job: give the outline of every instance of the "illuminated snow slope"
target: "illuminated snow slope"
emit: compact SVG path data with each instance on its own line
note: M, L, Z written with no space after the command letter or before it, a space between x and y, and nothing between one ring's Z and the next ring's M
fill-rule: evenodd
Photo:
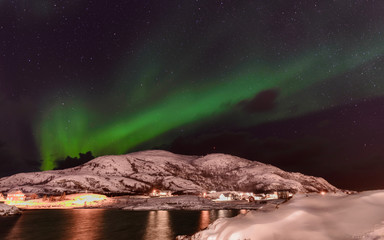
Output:
M173 191L194 192L200 192L204 190L232 190L255 191L288 190L295 192L316 192L324 190L334 192L340 191L323 179L304 175L299 173L289 173L273 166L224 154L211 154L201 157L180 155L158 150L152 150L133 153L124 155L106 156L99 157L84 164L73 168L62 170L16 174L11 176L0 179L0 192L16 189L20 189L25 192L45 193L56 192L77 192L85 190L102 193L138 193L148 192L153 186Z
M205 230L196 234L190 238L184 238L182 239L205 240L276 240L280 239L289 240L339 240L362 239L384 239L384 191L371 191L358 194L339 196L329 194L325 196L311 194L308 198L304 195L295 196L289 203L282 205L277 209L269 212L257 211L253 211L249 212L245 215L240 215L234 218L224 219L219 219L212 224Z

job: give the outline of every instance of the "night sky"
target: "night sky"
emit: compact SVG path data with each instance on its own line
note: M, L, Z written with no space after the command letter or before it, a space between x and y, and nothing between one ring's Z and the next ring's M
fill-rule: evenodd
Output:
M384 40L384 2L371 0L331 1L310 0L274 1L267 0L247 1L164 1L88 0L48 1L44 0L22 1L0 0L0 177L19 172L53 169L68 156L72 157L91 151L94 156L118 154L147 149L165 149L176 153L199 155L215 152L227 153L274 165L283 169L323 177L338 187L356 190L384 188Z

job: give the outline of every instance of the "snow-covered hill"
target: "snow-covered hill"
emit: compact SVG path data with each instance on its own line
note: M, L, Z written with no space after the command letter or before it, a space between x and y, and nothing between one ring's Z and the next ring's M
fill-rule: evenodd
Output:
M0 179L0 192L19 189L25 192L46 193L51 194L65 191L68 193L72 192L89 191L103 193L145 193L154 187L166 190L189 192L199 192L205 190L215 190L219 191L226 190L258 191L287 190L295 192L311 192L326 191L335 192L340 191L322 178L308 176L298 173L290 173L273 166L224 154L210 154L206 156L189 156L174 154L166 151L152 150L113 156L102 156L76 167L63 170L55 170L42 172L22 173Z

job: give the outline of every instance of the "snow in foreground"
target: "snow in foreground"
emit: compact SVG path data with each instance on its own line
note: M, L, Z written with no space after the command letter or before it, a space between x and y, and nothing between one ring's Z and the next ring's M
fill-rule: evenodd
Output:
M324 196L318 195L311 195L307 198L306 195L295 196L288 204L280 205L279 209L270 212L252 211L244 215L240 215L234 218L226 219L219 219L212 224L206 229L187 239L222 240L241 240L245 239L254 240L274 239L295 240L306 239L316 240L361 239L384 239L384 191L370 191L352 195L342 196L328 195Z

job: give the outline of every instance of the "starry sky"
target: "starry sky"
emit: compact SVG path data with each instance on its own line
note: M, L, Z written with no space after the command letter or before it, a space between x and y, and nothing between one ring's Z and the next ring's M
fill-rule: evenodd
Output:
M162 149L183 154L201 155L216 152L227 153L274 165L286 170L324 177L337 187L356 190L384 188L384 68L384 2L371 0L245 1L141 1L105 0L47 1L43 0L25 1L0 0L0 177L19 172L55 169L67 156L76 157L89 151L95 156L119 154L148 149Z

